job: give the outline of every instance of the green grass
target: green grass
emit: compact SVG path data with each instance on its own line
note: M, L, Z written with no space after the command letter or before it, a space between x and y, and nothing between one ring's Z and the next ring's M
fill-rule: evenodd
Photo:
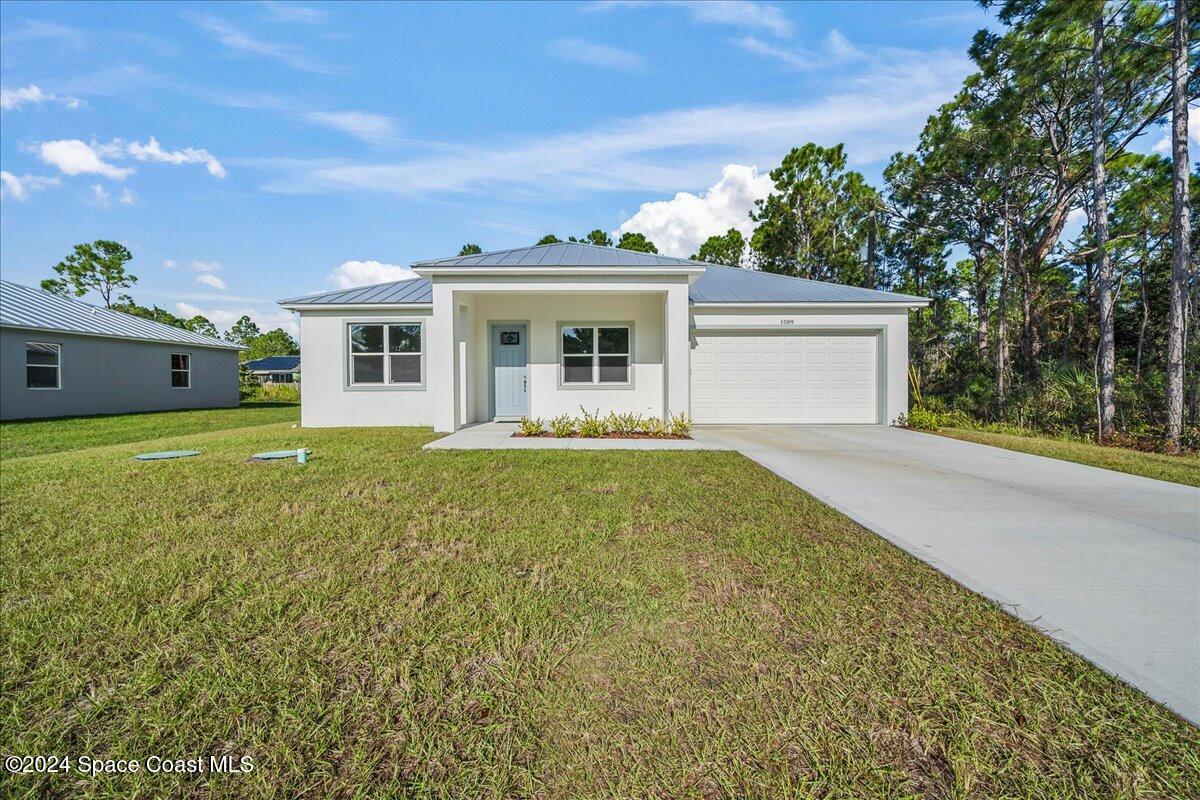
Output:
M153 449L195 447L203 457L147 464L129 460L149 442L8 460L0 473L0 655L0 752L104 757L252 755L257 769L246 775L18 776L6 789L15 796L460 797L1185 797L1200 793L1200 731L757 465L735 454L715 452L420 451L432 433L413 429L294 429L282 424L173 437L153 443ZM312 447L310 464L247 462L255 450Z
M244 403L238 408L176 411L19 421L0 423L0 457L6 459L160 438L168 434L181 434L230 429L288 421L299 422L299 404L264 403Z
M1069 461L1155 479L1200 487L1200 454L1194 453L1178 456L1113 447L1101 446L1085 442L961 428L942 428L933 432L950 437L1032 454Z

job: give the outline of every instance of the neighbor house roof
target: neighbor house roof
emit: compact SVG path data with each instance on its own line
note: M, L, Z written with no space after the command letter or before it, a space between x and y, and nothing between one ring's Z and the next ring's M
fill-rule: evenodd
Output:
M263 358L247 361L242 365L247 369L253 371L284 372L289 372L298 369L300 364L300 356L269 356Z
M572 267L576 266L599 267L705 267L704 263L678 258L577 242L562 242L470 255L414 262L412 268L417 269L435 267Z
M156 342L239 350L244 349L239 345L179 328L104 308L0 279L0 327L7 327Z

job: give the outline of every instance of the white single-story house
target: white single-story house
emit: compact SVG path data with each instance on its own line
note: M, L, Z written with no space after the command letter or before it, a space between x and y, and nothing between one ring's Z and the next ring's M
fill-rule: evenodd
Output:
M279 301L281 306L298 313L306 378L300 383L303 426L428 425L447 432L477 422L578 415L581 409L659 416L686 413L697 423L889 423L908 410L908 310L928 304L925 298L795 278L657 255L578 243L560 243L414 263L417 278Z

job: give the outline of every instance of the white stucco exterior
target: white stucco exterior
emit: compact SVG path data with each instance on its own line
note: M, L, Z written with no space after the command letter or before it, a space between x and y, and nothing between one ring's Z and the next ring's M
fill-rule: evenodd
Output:
M283 304L299 312L305 378L301 383L302 423L305 427L419 425L446 431L493 419L493 325L523 325L528 340L524 376L527 416L546 420L560 414L579 415L580 410L626 412L663 417L691 411L691 353L699 338L712 334L760 336L853 334L873 341L871 396L878 409L873 422L888 424L907 411L908 302L774 304L692 303L688 288L705 268L695 265L678 269L579 268L552 270L417 270L430 281L427 303L304 306ZM402 385L355 385L350 379L349 330L356 323L421 325L421 382ZM616 384L572 384L563 382L562 327L587 325L629 327L629 382Z

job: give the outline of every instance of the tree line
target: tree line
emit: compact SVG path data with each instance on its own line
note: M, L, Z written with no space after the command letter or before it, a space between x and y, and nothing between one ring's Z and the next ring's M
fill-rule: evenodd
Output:
M101 296L106 308L215 338L220 338L247 347L240 354L242 362L274 355L299 355L299 345L289 333L281 328L263 332L249 316L243 315L222 335L211 321L202 315L184 319L156 305L148 307L137 304L130 294L120 292L135 285L138 278L125 268L134 256L124 245L108 239L75 245L70 254L53 268L57 276L41 281L41 289L65 297L83 297L93 290Z

